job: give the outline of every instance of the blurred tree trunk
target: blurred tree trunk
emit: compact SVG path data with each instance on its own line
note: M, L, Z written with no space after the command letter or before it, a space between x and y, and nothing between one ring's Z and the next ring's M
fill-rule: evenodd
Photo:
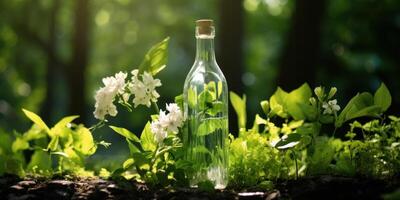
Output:
M67 71L68 80L69 96L69 114L76 114L81 116L80 120L82 121L86 119L85 112L85 81L85 72L88 62L89 40L88 41L89 31L89 0L76 0L75 3L74 30L72 38L72 59L69 67Z
M243 18L244 13L243 8L243 0L219 0L219 26L217 31L216 29L217 41L219 42L218 63L222 70L227 80L228 84L229 90L240 94L243 93L243 85L241 80L243 72L243 44L244 22ZM236 132L237 128L237 119L232 107L229 118L230 122L230 130Z
M55 96L54 91L55 93L56 75L56 70L58 61L55 55L57 47L57 40L56 36L57 32L57 19L59 8L60 8L61 0L54 0L50 13L48 39L46 43L46 47L47 46L45 50L47 55L47 64L45 78L46 95L40 111L43 119L47 122L52 121L51 118L53 112L55 99L54 98Z
M291 27L289 31L286 45L282 52L277 82L277 84L287 90L290 90L300 86L302 83L307 82L312 85L315 85L316 75L316 70L319 63L320 55L320 45L322 21L326 8L326 0L296 0L294 11L292 18Z

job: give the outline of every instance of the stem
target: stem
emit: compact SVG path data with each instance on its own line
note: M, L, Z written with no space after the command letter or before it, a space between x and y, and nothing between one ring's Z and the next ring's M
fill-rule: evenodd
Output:
M150 167L152 168L158 158L166 152L168 152L171 148L172 147L168 147L160 151L159 152L159 148L157 145L157 149L154 157L151 161L151 163Z
M102 120L100 121L96 124L89 128L90 131L92 132L97 129L100 128L105 125L106 120Z
M152 106L155 111L155 112L157 115L160 111L158 106L156 102L152 102Z
M351 137L350 142L349 148L350 158L351 163L353 166L353 161L352 148L351 144L353 144L353 140Z
M334 116L335 128L332 136L334 139L337 128L336 124L337 118L337 114L335 110L334 112Z
M335 136L335 134L337 130L337 129L336 125L332 136L333 139Z
M297 180L299 176L298 173L298 167L297 158L296 154L294 150L291 150L294 157L296 170L296 180Z

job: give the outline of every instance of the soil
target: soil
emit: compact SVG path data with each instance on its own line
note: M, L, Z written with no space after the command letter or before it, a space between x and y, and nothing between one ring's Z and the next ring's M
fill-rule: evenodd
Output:
M81 178L63 179L60 177L51 179L35 178L29 178L21 179L13 175L0 176L0 199L18 200L75 199L192 199L196 200L205 199L380 199L381 195L392 191L400 187L400 183L399 179L387 181L356 178L325 176L303 178L298 180L281 181L276 184L276 190L267 191L252 189L237 191L231 189L221 190L217 190L213 192L206 192L195 189L181 188L167 188L159 189L149 188L144 184L133 181L119 180L105 180L98 178Z

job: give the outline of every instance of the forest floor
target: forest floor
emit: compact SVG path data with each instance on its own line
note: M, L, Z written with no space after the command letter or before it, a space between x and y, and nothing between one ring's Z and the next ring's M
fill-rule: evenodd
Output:
M381 199L383 194L391 192L400 187L400 182L399 178L387 181L356 178L329 176L323 176L302 178L298 180L292 180L279 182L275 185L277 189L269 191L265 191L256 189L249 189L240 191L236 191L232 189L221 190L217 190L213 192L207 192L196 189L180 188L175 188L151 189L144 184L133 181L123 181L105 180L97 178L73 178L68 180L55 177L53 179L35 178L29 178L21 179L12 175L0 176L0 199L18 200L39 199L37 200L55 199L59 200L66 199Z

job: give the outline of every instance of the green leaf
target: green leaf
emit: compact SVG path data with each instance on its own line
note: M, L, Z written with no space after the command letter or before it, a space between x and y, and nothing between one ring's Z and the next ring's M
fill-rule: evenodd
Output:
M57 136L52 137L47 147L48 150L52 151L56 151L58 146L59 140L59 136L55 135Z
M112 126L108 126L112 129L117 133L132 141L139 143L140 143L140 140L139 139L135 134L124 128L120 127Z
M123 169L126 170L130 168L134 163L134 159L132 158L127 159L126 161L124 161L123 165Z
M94 141L92 134L89 129L81 125L76 130L73 135L74 142L73 143L74 149L78 151L84 155L91 155L95 153L97 149L97 146Z
M292 133L292 134L287 135L287 137L282 137L280 141L279 142L275 144L275 148L282 150L286 149L291 148L299 144L302 137L301 135L296 133Z
M313 111L313 107L309 104L309 99L310 99L312 95L312 91L308 84L304 83L303 85L289 93L286 98L284 103L285 107L290 115L296 120L303 120L308 118L312 118L312 116L317 113Z
M183 110L183 94L179 94L181 95L176 96L174 100L177 105L178 105L181 110Z
M64 153L66 152L56 151L58 152L50 152L51 155L56 155L61 156L67 158L68 158L68 154Z
M42 138L47 138L48 134L41 128L39 128L39 126L35 124L33 124L31 128L26 132L24 133L22 137L27 141L36 140Z
M271 96L269 101L270 103L271 115L277 115L283 118L287 118L288 116L286 111L284 108L284 104L285 104L288 93L283 90L279 87L278 87L274 94Z
M263 111L267 116L270 110L269 103L267 100L266 100L262 101L261 100L260 104Z
M15 153L19 151L21 151L29 148L30 147L28 142L21 137L22 136L17 136L13 143L12 144L12 151Z
M138 147L133 144L130 140L126 138L126 142L127 141L130 153L130 155L133 155L135 153L139 153L141 152Z
M207 109L206 113L212 116L214 116L221 112L223 112L224 108L225 105L220 101L215 101L211 103L211 108Z
M288 126L290 129L294 129L298 128L303 125L304 121L305 120L300 120L296 121L291 121L288 125Z
M257 114L256 115L254 123L255 124L256 124L258 125L263 124L265 125L269 122Z
M222 128L227 127L227 124L228 122L226 118L209 118L204 120L203 120L201 124L199 126L197 130L197 136L204 136L212 133L219 129L224 129Z
M42 129L48 132L49 134L50 130L43 120L36 114L32 112L25 109L21 109L28 118Z
M247 119L246 106L246 95L242 95L244 96L241 98L235 93L234 92L230 92L230 100L233 107L237 115L238 119L238 123L239 129L244 128L246 128Z
M197 89L194 87L190 87L188 90L188 95L187 93L188 97L187 98L189 107L194 108L196 107L197 103Z
M377 116L381 111L381 107L376 105L374 105L362 109L356 112L352 113L350 113L347 115L346 116L347 121L351 119L352 119L365 116Z
M329 173L330 168L330 164L331 162L334 158L336 150L336 144L334 139L333 138L329 138L325 136L317 136L315 139L314 144L313 146L314 150L310 156L309 154L309 163L310 170L309 170L311 174L320 174Z
M351 99L346 106L339 115L337 120L335 124L336 127L340 127L345 122L352 119L359 117L367 116L371 116L373 117L379 114L381 109L381 107L377 105L374 105L374 100L373 96L369 93L368 92L364 92L360 94L358 94Z
M198 102L197 102L200 109L203 110L209 108L210 104L216 99L215 97L215 93L211 91L207 90L205 90L201 92L198 97Z
M42 150L36 150L33 154L31 158L31 160L27 167L27 169L32 169L37 167L38 169L43 170L51 170L51 159L50 154Z
M223 90L223 85L221 81L218 81L217 88L217 97L218 99L221 95Z
M157 146L157 144L154 138L154 136L152 132L151 133L150 122L147 122L147 123L144 128L141 134L140 138L143 149L147 151L151 151L152 152L156 150Z
M68 129L67 125L80 116L76 115L73 115L75 116L69 116L65 117L58 122L53 128L51 128L49 133L51 137L55 136L56 135L64 137L67 137L67 135L63 134L66 132L64 131L67 127Z
M252 129L251 129L253 133L258 133L259 131L259 125L264 124L265 126L268 122L268 121L264 119L260 116L258 115L260 114L256 114Z
M63 150L65 151L64 152L67 156L68 160L66 160L70 162L71 163L65 162L63 163L65 168L69 168L69 167L73 168L77 166L83 166L84 161L81 155L80 155L78 151L76 151L72 148L67 148Z
M99 177L104 178L102 179L107 179L111 176L111 172L110 172L106 169L105 168L101 168L99 172Z
M381 85L375 93L374 96L374 104L380 106L381 108L381 112L383 112L387 110L390 106L391 105L392 99L391 95L388 89L384 83L381 84Z
M151 158L153 154L152 152L146 152L142 153L134 153L132 156L133 160L134 158L134 163L139 169L144 170L149 170L150 168L150 164Z
M150 73L154 76L166 67L168 56L168 50L169 36L159 43L155 45L149 50L145 56L144 60L142 62L139 67L139 72L143 72L145 71Z

